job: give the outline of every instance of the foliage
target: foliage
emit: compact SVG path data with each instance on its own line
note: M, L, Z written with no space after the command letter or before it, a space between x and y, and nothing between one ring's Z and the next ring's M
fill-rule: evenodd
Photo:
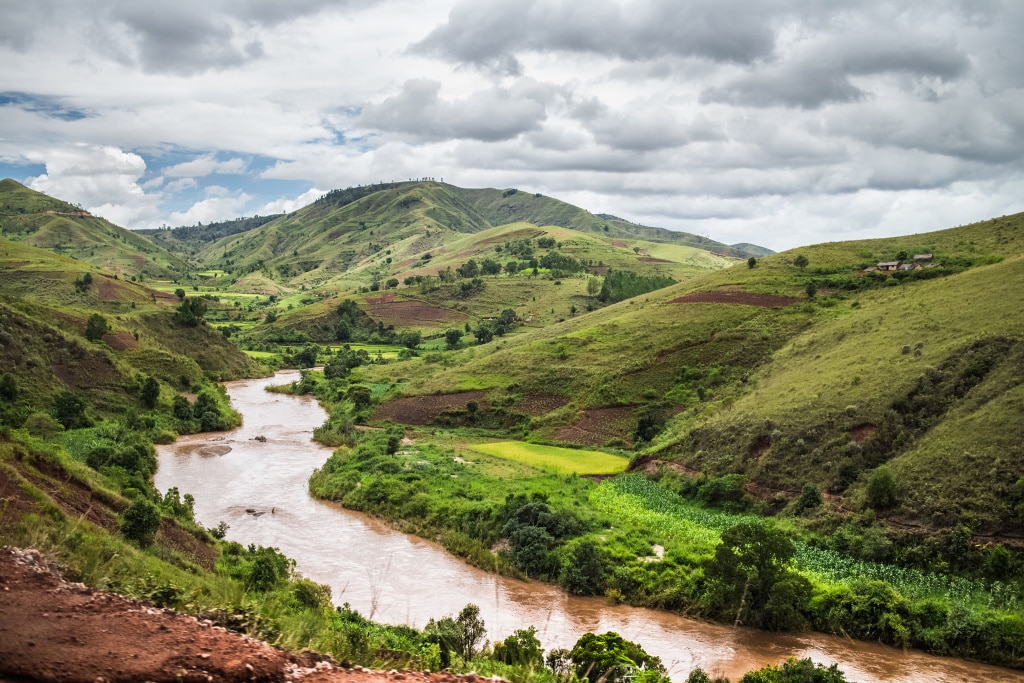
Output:
M66 429L77 429L91 426L91 420L85 415L89 404L86 397L80 393L68 391L61 391L53 400L52 416Z
M99 341L110 329L107 319L100 314L94 313L88 318L85 330L85 337L90 341Z
M161 516L156 506L146 499L140 498L132 502L123 513L120 525L121 534L127 539L142 547L148 546L152 543L159 528Z
M196 297L189 297L182 300L176 310L176 319L183 325L189 327L195 327L202 323L204 317L208 311L208 307L206 303L202 298Z
M665 670L659 658L646 653L640 645L624 639L616 633L611 631L601 634L587 633L580 638L569 653L569 657L575 667L576 675L593 683L618 683L639 669L653 670L664 676Z
M631 271L610 269L605 276L598 297L602 303L614 303L675 284L673 279L655 275L644 275Z
M518 629L504 639L493 644L493 658L498 661L509 665L531 669L539 669L544 665L543 650L539 641L536 636L536 628L531 626L526 629Z
M846 683L847 679L835 664L828 666L817 664L809 658L799 659L792 657L779 666L768 666L755 671L748 672L740 679L740 683Z

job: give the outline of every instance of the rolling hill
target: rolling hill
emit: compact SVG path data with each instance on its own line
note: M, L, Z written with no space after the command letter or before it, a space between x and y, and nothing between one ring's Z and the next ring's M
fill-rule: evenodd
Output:
M520 428L535 438L590 445L621 444L649 438L639 462L664 462L691 474L746 474L771 507L785 505L809 485L829 491L854 510L873 507L897 523L945 528L962 524L978 532L1018 533L1022 506L1015 482L1024 477L1022 392L1024 347L1024 213L964 227L905 237L819 245L761 258L753 268L742 265L698 275L685 282L535 330L466 349L440 366L416 358L397 367L371 369L369 378L401 375L400 393L407 396L468 391L490 408L532 415ZM899 496L882 506L865 492L870 479L883 464L895 479ZM898 258L911 264L908 270L885 273L868 269ZM540 398L549 400L544 411L531 410ZM913 254L931 255L914 266ZM386 414L401 421L401 410Z
M30 189L11 179L2 179L0 183L0 235L6 238L74 258L127 278L146 279L175 279L188 270L184 258L175 255L135 232L117 226L101 218L95 217L80 208Z

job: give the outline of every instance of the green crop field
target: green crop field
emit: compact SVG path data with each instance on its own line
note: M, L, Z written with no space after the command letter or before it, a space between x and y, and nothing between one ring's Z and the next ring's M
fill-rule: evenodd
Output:
M598 451L572 449L513 441L474 445L472 449L482 453L519 462L541 470L561 474L612 474L624 472L628 464L628 460L622 457Z

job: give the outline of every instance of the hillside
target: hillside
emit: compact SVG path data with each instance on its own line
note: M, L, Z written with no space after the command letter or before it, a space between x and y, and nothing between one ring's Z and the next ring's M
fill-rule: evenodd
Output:
M840 496L853 510L871 506L895 522L944 528L962 523L979 532L1010 533L1019 526L1020 494L1012 485L1024 475L1020 414L1024 325L1024 214L963 227L913 236L813 246L760 259L752 269L744 265L699 275L685 282L529 332L461 351L441 367L417 358L395 368L371 370L368 377L401 375L404 395L473 390L490 406L531 414L526 432L537 437L596 446L654 437L643 458L670 461L694 473L747 475L776 509L796 497L807 484ZM898 495L884 508L866 499L865 486L885 462L897 482ZM931 253L919 269L889 274L866 271L876 263ZM538 413L528 407L548 396L548 409ZM402 410L393 408L386 415L401 422ZM976 474L967 483L958 474L966 469Z
M62 392L72 392L83 397L90 418L119 415L139 407L140 379L145 375L156 378L170 400L171 392L203 385L211 378L228 378L260 375L263 371L208 324L185 325L176 320L177 296L168 296L93 268L89 264L0 238L0 336L0 368L17 388L15 398L5 401L3 421L18 426L34 413L47 411ZM89 339L93 318L101 323Z
M80 208L30 189L11 179L2 179L0 183L0 234L7 239L20 242L79 260L127 278L144 279L174 279L187 271L185 260L137 233L117 226L101 218L95 217Z

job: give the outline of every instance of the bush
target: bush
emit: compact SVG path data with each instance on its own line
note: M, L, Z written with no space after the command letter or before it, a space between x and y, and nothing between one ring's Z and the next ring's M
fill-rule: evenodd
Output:
M109 326L105 317L99 314L93 314L88 318L85 330L85 336L90 341L99 341L109 330Z
M161 516L155 505L147 500L143 499L137 499L123 512L120 527L120 531L125 538L141 547L149 546L153 541L160 525Z
M895 506L898 500L896 483L889 468L883 465L875 469L869 477L866 488L867 503L874 509L885 510Z

